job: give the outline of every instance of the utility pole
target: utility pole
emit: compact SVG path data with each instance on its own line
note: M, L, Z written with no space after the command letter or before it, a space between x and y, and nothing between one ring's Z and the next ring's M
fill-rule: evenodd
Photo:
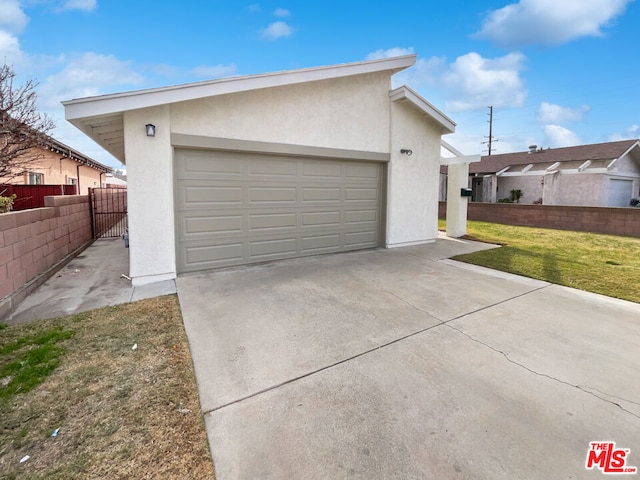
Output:
M497 143L498 139L493 139L492 131L493 115L493 106L488 106L489 111L488 116L489 114L489 121L488 119L489 127L489 136L484 138L488 138L488 141L484 142L481 143L483 144L487 144L488 146L488 155L490 156L492 153L492 142L496 141Z

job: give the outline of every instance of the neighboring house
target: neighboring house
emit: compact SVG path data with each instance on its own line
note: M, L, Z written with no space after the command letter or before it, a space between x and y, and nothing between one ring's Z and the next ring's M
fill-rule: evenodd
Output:
M640 142L636 139L570 147L539 149L533 144L529 151L487 156L482 157L481 162L469 165L470 181L469 186L473 192L472 201L481 202L494 202L511 196L511 190L521 190L523 194L520 203L539 203L550 205L612 206L628 207L632 198L640 195ZM445 168L440 174L446 174Z
M36 159L27 171L15 172L19 175L9 178L0 178L0 184L28 185L47 184L53 185L66 184L78 185L77 192L84 195L88 194L88 189L102 186L106 184L106 174L112 171L111 167L106 166L92 159L56 140L51 138L46 147L41 148Z
M130 261L130 271L134 285L175 278L179 273L286 258L383 246L390 247L431 242L437 238L438 187L441 135L454 132L455 124L407 86L391 89L391 75L415 64L415 55L378 60L201 82L191 84L64 101L67 119L127 165Z
M106 174L105 182L107 187L126 187L128 182L124 179L120 178L120 177L110 173Z

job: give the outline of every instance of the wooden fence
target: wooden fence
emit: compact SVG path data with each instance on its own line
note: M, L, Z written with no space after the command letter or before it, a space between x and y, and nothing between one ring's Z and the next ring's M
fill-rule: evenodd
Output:
M62 184L60 185L0 185L0 195L6 197L16 193L16 198L13 204L12 210L17 211L45 207L44 196L77 195L77 185L70 185Z

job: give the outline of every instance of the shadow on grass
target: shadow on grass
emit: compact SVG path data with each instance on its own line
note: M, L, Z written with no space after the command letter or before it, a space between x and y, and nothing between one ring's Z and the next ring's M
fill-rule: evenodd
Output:
M499 248L455 256L453 259L464 262L515 274L548 281L553 283L564 284L563 279L564 277L563 272L559 265L557 257L549 253L538 253L527 250L506 246Z

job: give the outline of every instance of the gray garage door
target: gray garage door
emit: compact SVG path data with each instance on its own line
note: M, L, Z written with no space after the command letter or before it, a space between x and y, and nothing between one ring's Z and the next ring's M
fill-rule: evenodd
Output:
M633 181L624 179L610 179L609 186L609 199L608 206L626 207L630 206L630 201L633 196Z
M176 214L177 260L179 273L286 258L375 247L382 243L382 167L381 163L303 158L233 152L177 149L175 154L176 164Z

